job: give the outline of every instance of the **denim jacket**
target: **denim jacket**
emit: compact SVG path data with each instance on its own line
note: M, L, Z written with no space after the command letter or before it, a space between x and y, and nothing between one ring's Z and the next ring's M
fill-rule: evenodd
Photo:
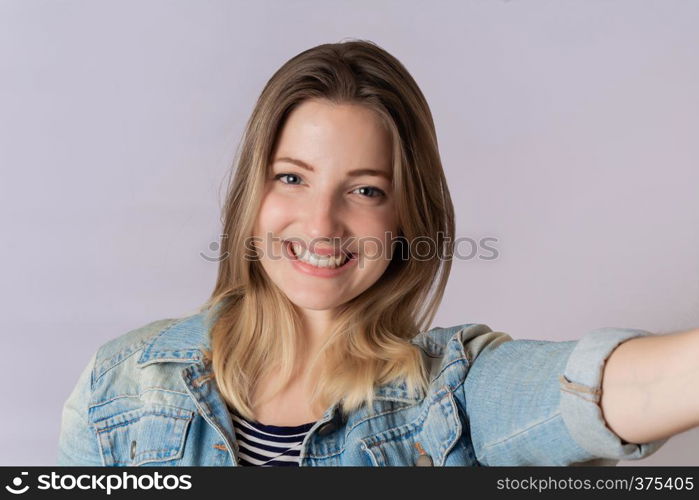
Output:
M402 382L377 386L375 401L346 416L333 404L306 434L300 454L300 466L414 466L614 465L620 460L642 459L657 450L667 439L641 444L625 443L605 425L600 406L601 380L605 361L616 346L627 339L650 334L636 329L603 328L592 331L577 341L512 340L507 334L493 331L485 324L466 324L445 328L437 327L416 336L412 341L419 347L429 370L431 383L424 398L410 395ZM157 320L103 344L90 359L63 408L58 455L58 465L115 466L235 466L238 447L229 411L214 382L210 364L201 351L211 345L205 312L181 318Z

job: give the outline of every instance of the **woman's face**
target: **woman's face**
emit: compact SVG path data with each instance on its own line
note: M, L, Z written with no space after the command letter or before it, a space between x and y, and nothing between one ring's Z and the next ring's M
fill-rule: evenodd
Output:
M397 234L393 194L391 188L391 135L371 109L352 104L335 105L325 100L306 100L290 114L280 134L274 154L254 232L260 248L261 264L270 278L297 307L315 310L333 309L359 295L377 281L389 265L391 253L390 239ZM308 251L316 255L334 255L347 262L336 268L337 262L327 258L318 262ZM355 255L348 261L341 250L351 251ZM291 242L301 245L295 252Z

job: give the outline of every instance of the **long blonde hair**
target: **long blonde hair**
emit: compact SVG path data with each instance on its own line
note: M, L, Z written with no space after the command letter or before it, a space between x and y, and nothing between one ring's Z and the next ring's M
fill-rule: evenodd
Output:
M396 58L371 41L358 40L315 46L288 60L267 82L249 119L235 159L222 216L223 235L217 281L212 294L200 310L216 311L211 328L211 351L205 354L210 357L217 386L228 404L247 419L254 419L252 395L257 381L271 370L281 376L275 395L299 372L295 362L305 343L299 334L301 321L294 305L268 277L245 243L252 234L262 196L271 155L279 134L290 112L306 99L321 98L336 103L360 104L376 112L391 132L393 147L393 194L398 217L400 244L382 277L364 292L337 309L332 330L308 370L319 369L310 404L326 408L337 402L346 413L372 402L376 386L390 382L403 382L415 395L424 394L429 382L420 352L409 340L430 326L447 285L454 245L454 211L441 163L435 129L429 106L414 79ZM409 243L418 239L431 241L435 252L430 258L413 258Z

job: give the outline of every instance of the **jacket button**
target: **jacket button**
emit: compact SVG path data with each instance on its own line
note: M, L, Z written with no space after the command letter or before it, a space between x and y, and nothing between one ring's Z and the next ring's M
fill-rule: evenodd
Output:
M323 436L328 435L334 431L335 429L335 424L331 421L325 423L318 428L318 433Z
M131 443L130 450L130 458L133 460L135 456L136 452L136 442L134 439Z
M433 466L433 462L430 456L431 455L424 454L420 454L416 461L416 466Z

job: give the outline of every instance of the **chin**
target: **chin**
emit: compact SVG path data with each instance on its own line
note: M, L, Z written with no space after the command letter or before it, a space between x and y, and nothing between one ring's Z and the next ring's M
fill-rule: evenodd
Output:
M320 295L316 297L310 297L306 295L300 297L293 294L287 294L287 296L293 304L300 308L312 310L326 310L333 309L342 303L337 300L327 300L329 299L327 295L324 296Z

